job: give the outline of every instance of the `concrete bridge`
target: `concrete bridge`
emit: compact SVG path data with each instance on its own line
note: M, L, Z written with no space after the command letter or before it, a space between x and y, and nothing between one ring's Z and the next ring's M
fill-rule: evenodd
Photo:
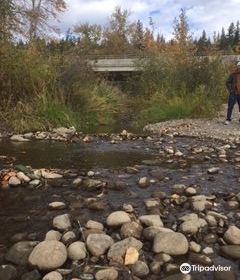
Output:
M94 72L107 73L113 73L136 72L140 70L137 66L136 68L136 63L139 58L137 57L125 58L127 57L121 58L117 57L119 58L107 57L103 58L89 59L89 63L91 66ZM237 60L239 60L240 62L240 55L223 55L221 58L223 62L229 64ZM211 56L208 58L213 59L214 57L215 56ZM204 56L200 56L200 58L204 58Z

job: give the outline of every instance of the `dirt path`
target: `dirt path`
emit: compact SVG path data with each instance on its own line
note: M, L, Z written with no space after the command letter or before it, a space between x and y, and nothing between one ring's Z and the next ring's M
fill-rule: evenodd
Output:
M182 136L193 136L197 137L200 136L205 137L222 140L230 140L235 142L240 143L240 124L238 114L237 104L234 109L233 118L231 124L227 125L224 124L226 113L227 105L224 105L222 110L217 118L211 119L188 119L168 121L154 124L150 124L145 127L144 130L155 134L173 133L175 132Z

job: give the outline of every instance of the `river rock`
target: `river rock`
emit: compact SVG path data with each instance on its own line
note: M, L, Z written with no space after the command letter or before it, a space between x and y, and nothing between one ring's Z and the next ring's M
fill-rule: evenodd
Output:
M70 228L71 227L71 223L70 218L68 214L62 214L64 215L59 215L54 218L53 221L53 227L59 230L60 230L64 231Z
M233 271L216 271L218 272L214 272L214 280L237 280L236 276L235 276Z
M184 184L175 184L172 188L172 193L175 194L181 195L184 194L186 187Z
M68 138L74 136L76 132L76 129L73 127L68 128L62 127L58 128L53 129L53 132L65 138Z
M144 216L140 216L139 219L143 225L150 227L150 226L159 227L163 227L163 223L159 215L142 215Z
M82 182L83 184L83 179L79 177L75 179L74 179L72 183L73 185L73 186L77 187L81 186Z
M116 257L122 257L125 255L128 248L133 247L138 251L142 248L143 245L141 241L138 240L133 237L130 237L115 243L111 246L108 252L108 258L110 259Z
M121 226L123 224L131 221L131 220L128 213L127 213L123 211L118 211L111 213L107 218L106 222L108 226L113 227L117 226Z
M48 204L49 209L52 210L62 210L66 208L66 204L62 202L54 201L56 202L52 202Z
M227 201L225 205L226 209L231 210L237 210L239 208L239 204L238 201L232 200L228 201Z
M237 227L233 225L234 226L230 226L227 231L226 231L224 235L224 239L230 244L235 245L240 245L240 229Z
M104 183L102 181L88 178L89 179L85 179L83 182L83 187L89 191L94 191L99 189L103 187Z
M21 180L17 177L15 176L11 176L13 177L10 177L9 181L9 185L13 187L16 187L21 185Z
M63 279L62 275L58 272L57 271L53 271L44 276L42 280L61 280Z
M62 237L62 241L65 245L71 243L76 240L76 235L73 231L69 231L65 233L64 234Z
M201 245L200 245L197 243L193 241L190 241L189 246L190 251L197 253L199 253L201 250Z
M132 222L130 222L123 224L120 230L120 234L123 239L125 238L132 237L136 237L134 238L140 239L143 228L142 227L140 224L134 221Z
M82 242L78 241L73 243L68 247L67 252L68 250L68 258L74 261L81 260L86 258L87 251L86 250L85 244Z
M198 254L196 253L190 252L189 256L189 260L193 263L200 264L205 266L209 266L213 264L213 261L207 256L202 254Z
M11 141L22 142L29 142L30 140L25 138L21 135L14 135L13 136L12 135L10 139Z
M222 246L220 249L221 254L227 258L239 260L240 258L240 246L238 245L225 245L227 246Z
M188 246L189 248L188 242L186 238L183 234L175 232L160 232L159 234L158 232L154 238L153 247L153 252L156 253L160 253L162 252L171 255L175 256L176 255L183 255L187 253L188 251Z
M190 274L185 275L181 274L177 273L179 274L174 274L163 278L162 280L192 280L192 278Z
M15 267L11 265L1 265L0 268L0 279L3 280L15 280L17 277L17 271Z
M85 227L88 229L97 229L103 231L104 227L103 224L100 223L92 220L89 220L86 225Z
M131 269L133 274L134 275L140 278L144 278L147 279L145 278L149 273L149 269L147 265L147 264L142 261L137 261L132 267Z
M37 267L41 270L53 270L60 267L64 264L67 259L67 252L66 248L64 244L58 241L44 241L40 243L33 249L33 250L29 257L29 262L32 266L36 266Z
M55 173L47 171L43 169L42 168L41 173L43 178L48 179L61 179L63 176L60 174Z
M150 182L148 178L147 177L143 177L139 179L138 183L139 187L144 188L148 187L150 184Z
M170 230L172 229L161 227L152 226L145 228L143 231L143 235L145 239L150 241L154 239L155 235L160 232L173 232L173 230Z
M207 174L215 175L213 174L218 174L220 170L220 168L216 167L211 167L213 168L209 168L207 172L209 173Z
M124 264L127 265L131 265L135 264L138 260L139 256L139 252L135 249L137 248L131 247L129 248L128 248L126 252Z
M93 256L99 256L104 255L107 250L112 246L114 242L112 238L111 237L107 235L102 233L103 234L92 234L88 235L86 242L87 247Z
M60 241L62 236L62 235L59 231L51 230L47 232L45 236L45 240L51 241L50 240Z
M12 246L7 253L5 257L6 259L6 260L18 265L26 265L28 261L29 256L31 253L34 247L35 245L36 247L37 242L27 241L20 241Z
M17 176L21 181L25 183L29 183L31 179L22 172L18 172L17 175Z
M116 269L112 268L107 268L109 269L103 269L97 272L95 276L96 280L117 280L118 278L118 271Z
M21 280L41 280L42 278L38 270L35 269L35 270L28 272L22 275Z

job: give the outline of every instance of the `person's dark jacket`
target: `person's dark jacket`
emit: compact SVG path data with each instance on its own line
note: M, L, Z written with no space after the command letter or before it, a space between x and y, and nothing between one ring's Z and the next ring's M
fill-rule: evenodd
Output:
M230 94L236 94L236 78L235 80L236 74L239 74L240 72L240 70L238 70L234 72L230 74L230 75L226 82L226 86Z

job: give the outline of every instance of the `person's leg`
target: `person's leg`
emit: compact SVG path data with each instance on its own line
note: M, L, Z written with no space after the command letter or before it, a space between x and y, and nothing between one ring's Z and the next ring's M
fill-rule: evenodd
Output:
M229 94L228 103L227 118L226 120L229 121L231 121L232 113L234 106L236 102L236 96L233 94Z
M238 118L240 122L240 95L237 96L238 110L239 108L238 113Z

